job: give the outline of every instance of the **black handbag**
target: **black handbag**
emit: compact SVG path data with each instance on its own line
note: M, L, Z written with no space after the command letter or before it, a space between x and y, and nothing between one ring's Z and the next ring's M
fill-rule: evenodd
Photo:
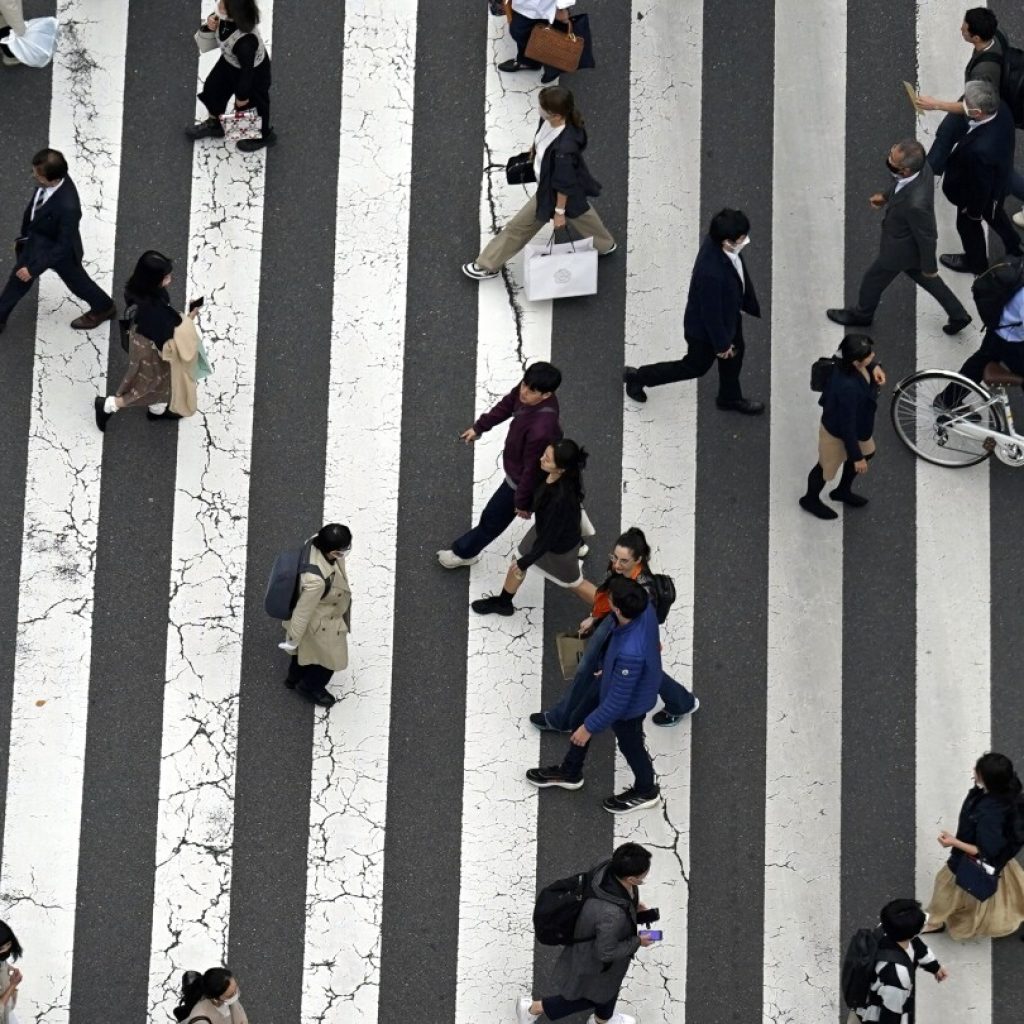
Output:
M999 876L997 872L985 869L992 867L978 858L964 854L960 859L955 872L956 885L981 902L985 902L995 894L998 888Z
M120 341L122 349L127 353L130 347L130 334L136 308L134 305L129 307L125 310L126 316L118 319Z
M536 182L533 157L530 152L528 151L510 157L505 166L506 181L510 185L519 185Z

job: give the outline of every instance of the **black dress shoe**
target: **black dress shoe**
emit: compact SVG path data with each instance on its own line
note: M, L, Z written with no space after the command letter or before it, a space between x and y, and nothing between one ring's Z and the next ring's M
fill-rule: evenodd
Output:
M976 276L982 273L987 269L985 266L977 267L972 267L968 261L965 254L942 254L940 257L940 263L945 267L956 272L973 274Z
M236 144L236 148L240 151L245 152L254 152L260 149L272 146L276 144L276 133L271 129L266 132L258 138L241 140Z
M192 125L186 128L185 132L188 137L195 140L214 137L219 138L223 138L225 134L223 127L219 118L211 116L205 120Z
M734 400L724 400L716 398L716 404L719 409L727 411L734 411L748 415L759 415L763 413L765 409L764 403L743 398Z
M820 519L825 520L834 520L838 518L838 513L824 504L819 497L809 497L806 495L800 497L799 502L800 506L806 511Z
M300 682L295 688L295 691L318 706L326 708L332 707L338 700L326 690L320 691L313 691L309 689Z
M497 65L497 69L501 72L512 73L522 71L533 71L540 70L541 65L521 62L514 57Z
M972 318L969 316L964 319L949 319L947 323L943 325L942 329L945 334L952 336L957 334L972 322Z
M541 78L541 84L548 84L558 79L561 73L558 69L551 69L544 72Z
M637 402L643 403L647 401L647 396L643 387L637 380L637 368L626 365L623 372L623 380L625 384L625 390L628 397Z
M105 431L106 426L113 414L105 412L105 397L98 397L94 399L94 408L96 425L101 432Z
M827 317L834 322L846 326L866 327L871 325L872 318L856 314L854 311L844 308L833 308L825 310Z

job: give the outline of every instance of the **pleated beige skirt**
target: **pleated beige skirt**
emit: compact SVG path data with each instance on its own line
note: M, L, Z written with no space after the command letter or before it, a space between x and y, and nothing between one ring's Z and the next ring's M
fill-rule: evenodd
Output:
M950 936L957 940L979 937L1002 937L1013 933L1024 921L1024 868L1015 860L1011 860L1002 870L997 891L989 900L981 902L957 886L954 875L945 864L937 873L931 900L927 908L929 926L945 923Z

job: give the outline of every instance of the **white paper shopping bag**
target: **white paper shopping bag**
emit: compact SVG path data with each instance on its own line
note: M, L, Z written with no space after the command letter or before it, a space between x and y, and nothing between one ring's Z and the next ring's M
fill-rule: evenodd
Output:
M527 299L533 301L596 294L598 253L593 246L593 239L588 237L565 243L529 244L524 251L524 286Z

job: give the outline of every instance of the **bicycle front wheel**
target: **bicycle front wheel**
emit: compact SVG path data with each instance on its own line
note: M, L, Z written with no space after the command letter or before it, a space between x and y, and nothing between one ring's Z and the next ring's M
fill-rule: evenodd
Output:
M914 454L930 463L944 467L961 468L978 464L991 456L991 449L986 447L984 440L958 431L957 424L966 420L973 424L986 426L995 433L1006 432L1002 408L984 387L955 372L940 370L927 370L912 374L896 384L890 409L893 426L899 437Z

